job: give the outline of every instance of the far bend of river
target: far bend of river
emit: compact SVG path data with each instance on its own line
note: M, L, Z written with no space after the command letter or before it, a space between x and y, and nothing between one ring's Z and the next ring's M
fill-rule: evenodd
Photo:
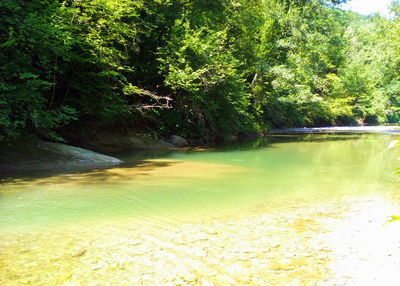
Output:
M115 219L119 217L146 218L157 216L184 218L201 215L209 216L230 215L262 206L276 205L283 207L288 200L327 200L345 195L369 192L385 192L398 188L393 173L400 163L397 159L397 150L386 150L387 145L396 137L389 135L366 134L362 135L343 135L326 134L322 135L275 136L207 151L178 151L159 156L154 155L150 158L137 159L137 154L124 154L123 159L128 162L118 168L73 174L55 175L19 178L0 184L0 227L40 227L54 224L79 223L91 220Z
M101 240L105 244L97 245L96 251L100 252L110 245L107 240L115 241L120 233L133 240L148 230L153 240L140 239L147 241L157 241L157 229L165 229L175 223L178 235L180 225L202 223L210 220L244 218L251 215L273 213L277 217L285 212L354 197L381 194L397 200L399 187L394 170L400 166L397 149L386 150L389 143L397 137L389 134L311 134L305 135L277 135L243 143L237 143L212 149L177 151L139 156L135 153L120 155L126 163L116 168L66 174L43 173L4 179L0 185L0 266L0 285L21 285L32 283L36 285L64 285L108 280L98 272L111 263L109 258L118 253L118 246L100 258L93 254L88 245L82 246L82 250L75 250L75 245L83 245L90 237L92 246ZM133 262L131 257L117 265L124 265L124 270L115 268L112 273L123 272L145 261ZM125 280L122 273L115 285L146 285L142 280ZM76 266L77 260L98 257L84 262L91 267ZM72 253L70 262L65 256L68 251ZM47 276L42 273L48 266ZM121 257L128 252L121 250ZM164 244L158 251L166 248ZM270 266L273 272L275 266Z

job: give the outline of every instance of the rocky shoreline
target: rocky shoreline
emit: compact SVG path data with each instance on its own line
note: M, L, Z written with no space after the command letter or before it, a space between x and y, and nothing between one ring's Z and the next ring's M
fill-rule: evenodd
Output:
M4 147L0 154L0 174L11 174L15 172L22 171L59 170L86 170L96 168L110 168L122 164L123 161L113 156L105 155L102 153L107 153L112 154L132 150L171 150L188 146L188 142L182 137L175 135L171 136L170 142L156 139L149 135L143 134L127 134L118 136L109 134L105 136L100 135L90 140L84 140L82 145L88 149L65 144L38 140L28 143L22 144L17 148Z
M124 162L116 158L88 150L60 143L47 142L38 140L35 144L25 144L22 148L17 150L13 149L9 149L1 154L0 169L0 174L8 174L17 171L30 170L28 171L43 170L68 170L94 168L104 168L116 166Z
M120 159L102 154L117 154L124 151L145 150L153 151L158 150L170 150L188 147L192 145L184 138L177 135L173 135L168 139L161 139L154 135L129 131L119 134L108 131L104 132L91 133L72 140L77 147L60 143L55 143L38 140L34 143L28 144L24 144L22 148L2 150L0 153L0 174L11 173L15 171L28 170L64 170L98 168L109 168L123 163ZM272 135L301 134L306 134L315 133L319 134L328 133L385 133L396 134L400 133L400 126L339 126L335 127L301 128L274 129L266 134L255 134L256 137ZM239 138L227 138L227 141L235 141Z

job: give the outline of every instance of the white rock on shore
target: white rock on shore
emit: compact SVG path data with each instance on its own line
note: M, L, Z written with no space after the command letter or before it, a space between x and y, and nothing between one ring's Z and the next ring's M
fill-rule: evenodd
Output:
M82 163L84 165L118 165L124 162L116 158L98 153L88 150L81 148L59 143L55 143L42 141L39 141L37 145L38 148L49 151L56 154L69 158L76 162Z
M5 175L9 173L15 174L15 171L30 172L36 170L65 170L95 168L106 168L115 166L124 162L116 158L98 153L88 150L64 144L41 141L38 141L36 145L32 144L28 144L17 150L10 150L4 153L0 160L0 175Z

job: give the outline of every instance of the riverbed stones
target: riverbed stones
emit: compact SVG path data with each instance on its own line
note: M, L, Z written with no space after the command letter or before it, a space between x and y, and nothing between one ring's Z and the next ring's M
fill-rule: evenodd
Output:
M393 234L398 233L400 225L393 224L383 227L385 215L379 214L373 206L380 201L359 204L356 200L344 201L337 205L323 204L315 206L298 206L294 211L290 208L283 210L278 219L270 220L267 210L260 209L260 214L252 212L246 215L214 218L210 220L187 222L163 218L146 221L124 219L99 222L95 225L80 227L67 226L54 229L44 229L22 233L0 231L0 244L2 252L0 259L0 285L21 285L25 282L40 285L103 285L107 283L114 285L329 285L398 285L395 273L400 273L400 239ZM385 240L382 245L369 240L376 229L379 239ZM84 249L88 251L78 257L71 257L71 253ZM318 215L325 208L331 215ZM375 278L382 284L367 284ZM375 217L373 225L369 222L371 214ZM17 251L29 247L29 252ZM313 228L306 227L311 221ZM383 271L381 276L376 271ZM389 208L388 213L394 212Z
M77 249L79 250L75 250L72 254L72 257L77 257L75 258L83 256L87 251L87 249Z

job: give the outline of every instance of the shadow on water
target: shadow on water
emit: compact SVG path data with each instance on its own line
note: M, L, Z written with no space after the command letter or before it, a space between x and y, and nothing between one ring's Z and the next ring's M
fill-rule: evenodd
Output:
M15 185L34 180L40 180L41 185L57 183L58 184L70 183L74 181L80 181L89 184L95 182L102 182L133 179L137 176L146 176L151 171L155 169L166 167L180 163L177 161L169 161L165 160L161 161L152 161L144 159L139 161L126 163L120 164L122 165L106 168L77 168L73 170L54 169L52 170L37 170L33 171L25 170L20 170L16 171L11 174L0 177L0 183L13 183ZM135 172L123 171L124 169L129 170L138 170ZM112 172L112 170L119 170L119 172ZM58 179L53 181L53 177Z

